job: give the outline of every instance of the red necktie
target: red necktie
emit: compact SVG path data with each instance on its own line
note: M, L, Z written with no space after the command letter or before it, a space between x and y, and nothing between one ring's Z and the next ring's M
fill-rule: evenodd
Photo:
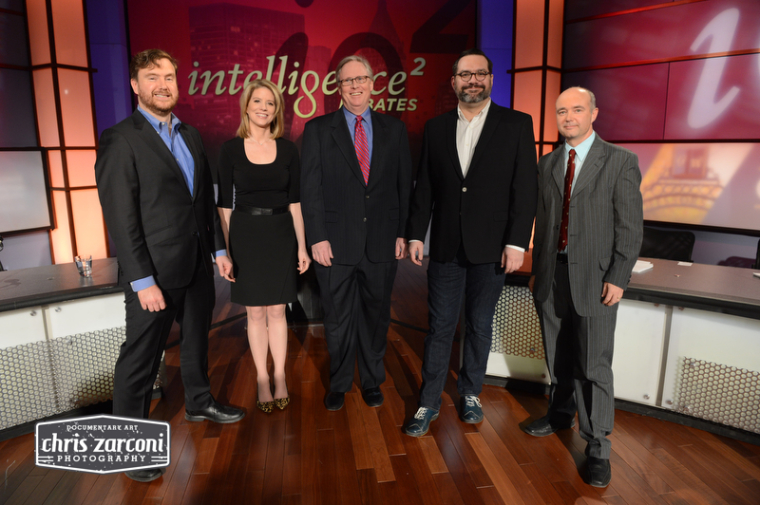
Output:
M562 213L562 219L560 227L560 233L558 245L558 251L564 251L568 244L568 234L569 212L572 185L575 169L575 165L574 161L576 153L574 149L570 149L569 154L568 163L565 177L564 188L563 208Z
M369 152L367 138L362 123L363 118L357 115L356 120L354 144L357 156L366 185L368 182L370 167Z

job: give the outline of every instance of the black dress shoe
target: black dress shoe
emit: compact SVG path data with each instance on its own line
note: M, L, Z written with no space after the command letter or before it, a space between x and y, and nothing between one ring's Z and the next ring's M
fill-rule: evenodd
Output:
M604 459L593 457L588 457L587 462L587 483L592 486L602 488L606 487L610 484L611 478L611 467L609 459Z
M572 419L568 422L559 422L551 420L550 416L547 415L531 423L523 428L523 431L530 435L537 437L544 437L552 434L561 429L568 429L575 426L575 420Z
M373 387L362 391L362 396L366 404L370 407L378 407L383 404L384 398L383 394L379 387Z
M212 404L203 409L192 411L186 410L185 415L185 419L192 422L199 422L205 420L223 424L236 423L245 417L245 412L241 409L236 408L219 404L216 400L212 400Z
M335 392L329 392L326 396L324 402L326 409L330 411L338 411L343 407L344 403L344 399L345 393Z
M150 469L145 469L130 471L125 472L126 476L131 479L140 482L150 482L155 480L161 477L162 473L159 468L148 468Z

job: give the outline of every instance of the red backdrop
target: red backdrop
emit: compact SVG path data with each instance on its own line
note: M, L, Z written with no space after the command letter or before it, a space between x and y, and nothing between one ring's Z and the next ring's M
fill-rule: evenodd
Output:
M165 49L179 60L180 100L175 112L180 119L199 128L204 138L211 163L215 164L219 146L234 135L240 120L239 93L247 80L265 76L278 83L285 97L286 137L299 144L305 123L312 118L337 109L340 103L333 71L338 61L347 55L357 53L367 57L377 75L372 105L375 110L396 116L405 121L409 131L413 157L417 158L425 120L456 106L456 99L450 86L451 65L461 51L475 45L475 0L385 0L360 2L345 0L241 0L219 3L208 0L128 0L130 43L132 53L154 47Z

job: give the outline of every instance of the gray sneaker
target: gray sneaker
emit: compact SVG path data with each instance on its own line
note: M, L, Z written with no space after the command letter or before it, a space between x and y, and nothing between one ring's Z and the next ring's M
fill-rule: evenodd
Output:
M408 435L414 437L420 437L426 434L429 430L430 423L439 417L439 411L424 407L420 407L412 419L406 425L403 430Z
M483 421L482 405L478 397L474 395L465 395L460 398L460 419L464 422L470 424L477 424Z

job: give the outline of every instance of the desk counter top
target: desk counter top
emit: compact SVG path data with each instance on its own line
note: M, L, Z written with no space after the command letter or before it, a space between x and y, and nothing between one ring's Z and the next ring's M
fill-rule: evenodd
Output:
M103 295L122 291L117 282L117 262L115 258L93 259L93 275L90 279L80 276L74 263L69 263L0 272L0 312L76 299Z
M639 300L727 313L760 320L760 279L752 275L757 270L694 263L688 266L675 261L657 259L641 258L654 264L653 269L640 273L633 273L624 297L628 299Z

